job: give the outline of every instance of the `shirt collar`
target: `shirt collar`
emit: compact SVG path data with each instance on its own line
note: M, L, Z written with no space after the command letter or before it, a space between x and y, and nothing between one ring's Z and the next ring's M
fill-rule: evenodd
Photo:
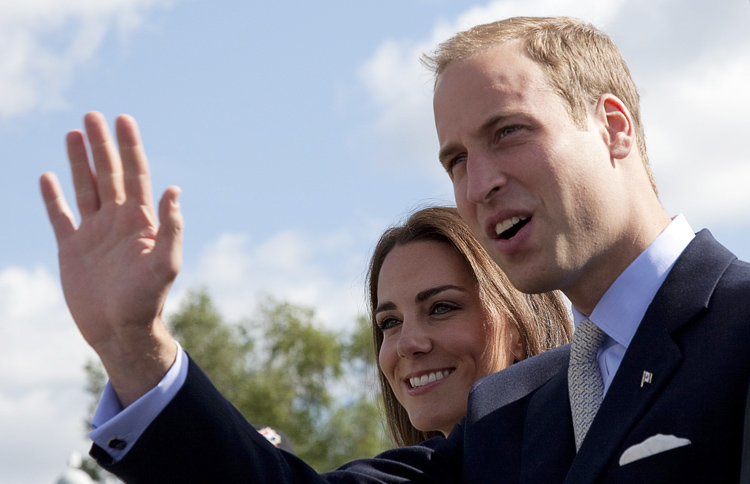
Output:
M610 337L627 349L647 309L679 256L694 237L694 233L684 216L679 213L656 239L639 255L613 283L598 302L589 318ZM574 323L576 327L586 316L573 307Z

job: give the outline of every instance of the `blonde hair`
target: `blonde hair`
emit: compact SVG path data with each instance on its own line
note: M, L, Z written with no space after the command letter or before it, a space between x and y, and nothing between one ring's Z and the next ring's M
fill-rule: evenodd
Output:
M645 134L641 119L639 94L628 68L619 50L610 37L592 25L577 19L566 17L516 17L477 26L457 34L439 45L432 54L423 54L422 63L435 74L436 84L439 77L452 62L468 58L498 45L519 42L531 59L539 64L544 71L549 84L565 103L572 120L581 129L585 129L588 109L605 93L613 94L625 104L633 119L639 153L654 192L658 194L656 184L649 165L645 141Z
M482 247L454 207L430 207L415 212L401 225L390 228L382 235L371 258L368 274L368 297L375 355L377 360L383 341L383 335L375 319L379 274L387 255L396 247L419 241L433 241L450 245L465 262L476 281L480 299L490 322L506 321L514 325L520 334L527 357L566 343L570 340L572 333L568 312L561 294L557 291L531 295L522 293L514 288L505 275ZM443 434L437 431L420 431L411 424L408 414L399 402L378 363L379 381L388 433L396 446L414 445L431 437ZM492 342L488 342L491 360L498 361L501 354L509 349L500 324L490 324L490 331Z

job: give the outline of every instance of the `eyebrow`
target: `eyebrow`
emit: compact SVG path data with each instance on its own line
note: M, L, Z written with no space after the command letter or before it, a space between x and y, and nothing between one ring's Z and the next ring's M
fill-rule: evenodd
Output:
M386 302L377 306L375 310L374 309L374 314L379 314L377 313L390 310L394 310L396 309L396 305L394 303L390 302Z
M479 137L484 136L492 127L513 115L513 113L500 113L489 117L476 131ZM438 157L439 162L444 166L446 158L449 158L454 152L458 150L455 145L449 144L439 150Z
M415 302L420 303L440 293L451 289L466 292L466 290L462 287L451 284L447 284L427 289L418 293L415 298ZM374 315L380 312L398 309L395 303L389 301L378 305L374 311Z
M415 302L419 303L424 301L444 291L452 289L458 290L465 293L465 289L459 286L448 284L440 286L428 289L417 294L415 298Z

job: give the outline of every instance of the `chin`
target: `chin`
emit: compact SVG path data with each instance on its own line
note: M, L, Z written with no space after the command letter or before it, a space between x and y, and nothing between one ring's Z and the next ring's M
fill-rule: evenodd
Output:
M528 294L536 294L550 291L554 289L554 284L549 283L551 281L541 280L537 278L513 277L508 274L509 279L512 285L519 291Z
M455 425L460 422L464 415L457 419L429 419L429 421L419 420L416 422L412 420L412 425L418 430L424 432L438 432L442 434L444 433L442 429L448 428L448 434L452 430ZM449 423L454 421L456 423Z
M514 270L512 268L507 270L501 266L505 272L512 285L518 290L527 294L536 294L550 291L561 288L561 282L559 277L548 270L537 269L533 268L532 269Z

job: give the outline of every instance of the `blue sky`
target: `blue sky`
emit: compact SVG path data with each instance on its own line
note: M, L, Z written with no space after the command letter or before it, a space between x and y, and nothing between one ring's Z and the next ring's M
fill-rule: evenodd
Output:
M747 153L750 71L749 1L724 2L625 0L540 0L480 2L437 0L350 2L159 0L0 0L0 140L6 173L0 180L3 229L0 233L0 459L0 483L50 483L62 472L71 450L87 451L82 422L88 402L83 390L83 363L91 355L68 316L57 278L56 248L38 189L38 176L49 169L58 173L69 197L73 196L63 142L66 131L80 127L84 112L99 109L111 120L119 113L131 113L140 123L157 193L172 184L181 186L186 229L184 266L166 308L172 312L190 287L206 286L230 321L251 315L256 299L265 294L317 307L321 323L343 331L364 308L362 283L368 254L381 230L414 208L428 203L452 203L451 185L436 161L437 147L431 111L431 78L418 63L418 55L462 28L511 15L571 15L589 19L609 33L620 47L641 90L648 147L663 202L671 214L685 213L695 230L707 227L742 259L749 259L750 166Z

